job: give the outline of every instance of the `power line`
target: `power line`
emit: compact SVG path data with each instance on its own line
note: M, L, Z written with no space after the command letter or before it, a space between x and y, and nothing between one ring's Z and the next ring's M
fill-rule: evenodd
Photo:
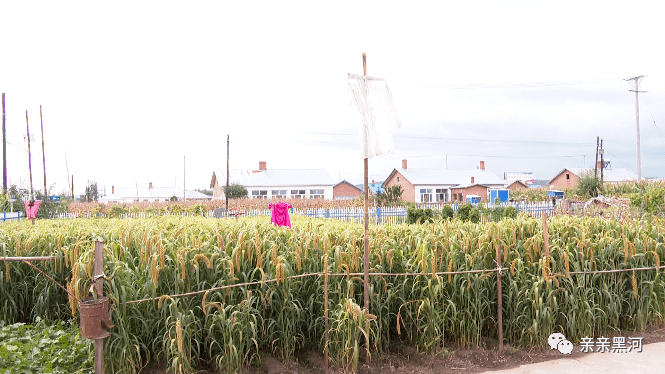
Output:
M453 86L440 85L428 86L424 86L427 88L437 88L466 90L471 89L486 89L509 88L528 88L543 87L563 85L577 85L584 84L601 83L613 81L620 81L622 78L601 78L597 79L564 81L531 82L529 83L507 83L485 84L473 84Z
M423 157L427 157L444 156L446 155L451 156L474 157L500 158L504 158L508 159L510 158L525 159L532 159L555 158L566 158L583 157L588 155L563 155L555 156L557 155L541 156L504 156L488 155L466 154L461 154L443 153L441 154L431 154L419 155L407 156L412 158Z
M647 99L646 101L646 96L644 96L645 102L652 118L654 125L655 126L660 140L664 147L665 147L665 142L663 142L663 140L661 136L655 120L651 111Z
M393 135L394 138L411 139L439 140L458 141L474 141L489 142L512 143L544 144L567 145L583 145L585 146L592 145L592 143L571 142L552 142L542 141L520 140L483 139L475 138L455 138L443 137L421 136ZM323 135L346 136L358 136L358 134L335 133L317 132L280 132L283 133L302 134Z

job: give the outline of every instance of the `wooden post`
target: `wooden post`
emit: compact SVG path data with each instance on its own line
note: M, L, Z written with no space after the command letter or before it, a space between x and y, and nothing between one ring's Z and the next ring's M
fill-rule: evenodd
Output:
M5 100L5 93L2 93L2 122L3 144L3 188L2 193L6 194L8 193L7 178L7 168L6 145L6 123ZM6 209L3 205L3 211Z
M326 253L324 260L324 311L325 315L324 319L325 329L325 347L324 351L325 367L325 371L327 372L329 368L329 351L328 347L329 337L328 328L329 330L328 309L328 258Z
M499 227L498 230L498 237L499 241L496 246L496 260L498 269L497 274L497 280L498 314L498 333L499 347L499 351L503 351L503 337L502 314L502 282L501 259L501 232Z
M368 212L368 159L366 156L364 159L364 276L363 280L364 284L364 306L367 312L370 313L369 284L369 249L368 226L369 221ZM363 52L363 75L367 75L366 62L366 54ZM366 148L368 139L365 139ZM368 135L365 131L365 137Z
M227 215L228 217L229 208L228 204L229 184L229 145L230 139L228 133L227 135L227 163L226 182L225 199L225 206L227 211Z
M94 276L96 277L103 274L103 259L104 243L101 241L95 241L94 250ZM95 351L95 374L104 374L104 355L103 346L104 338L100 339L95 339L94 343ZM103 297L103 290L104 278L102 277L97 280L96 286L96 290L98 297Z
M545 211L542 216L543 233L544 245L544 254L545 256L549 256L549 248L548 237L547 218L547 214Z

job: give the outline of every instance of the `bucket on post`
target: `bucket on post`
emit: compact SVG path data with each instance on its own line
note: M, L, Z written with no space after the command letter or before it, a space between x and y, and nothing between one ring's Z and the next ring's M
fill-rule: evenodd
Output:
M80 315L80 321L81 335L86 338L95 340L109 337L110 333L102 328L112 328L109 312L109 306L108 297L98 297L96 301L93 297L88 297L79 303Z

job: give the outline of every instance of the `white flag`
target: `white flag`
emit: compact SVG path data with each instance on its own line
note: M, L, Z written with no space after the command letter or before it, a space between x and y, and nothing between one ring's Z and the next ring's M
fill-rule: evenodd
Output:
M351 103L358 108L361 120L360 133L363 158L370 158L377 156L393 154L393 145L391 129L391 123L395 123L397 127L401 127L401 123L397 114L391 93L384 79L348 73L349 91L351 98Z

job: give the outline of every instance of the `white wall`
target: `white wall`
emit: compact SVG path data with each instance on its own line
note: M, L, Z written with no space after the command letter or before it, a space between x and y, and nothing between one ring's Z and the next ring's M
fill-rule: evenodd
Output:
M310 198L310 190L323 190L323 198L327 200L333 200L333 186L311 186L288 186L278 187L270 186L246 187L248 192L248 197L253 199L252 191L259 191L263 190L267 191L266 199L272 199L272 190L286 190L286 198L288 199L292 198L291 190L305 190L305 194L304 198Z

